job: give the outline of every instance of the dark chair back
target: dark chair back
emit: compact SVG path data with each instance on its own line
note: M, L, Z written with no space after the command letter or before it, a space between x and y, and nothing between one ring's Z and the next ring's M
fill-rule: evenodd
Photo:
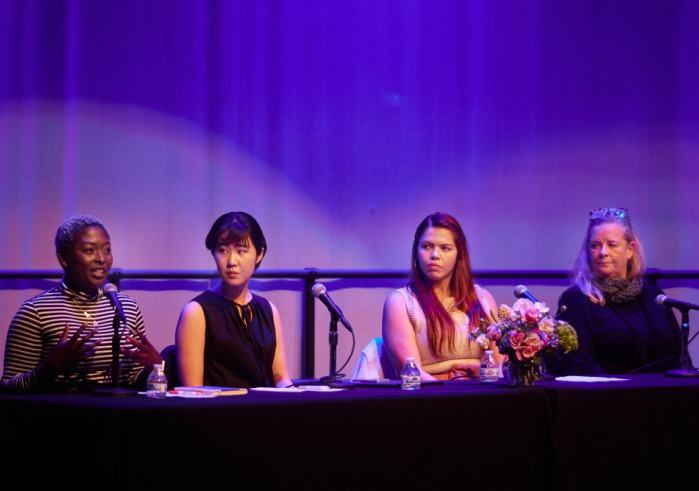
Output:
M168 390L172 390L173 388L181 385L179 378L177 364L176 349L175 345L170 345L161 350L161 356L165 362L165 369L164 371L168 381Z

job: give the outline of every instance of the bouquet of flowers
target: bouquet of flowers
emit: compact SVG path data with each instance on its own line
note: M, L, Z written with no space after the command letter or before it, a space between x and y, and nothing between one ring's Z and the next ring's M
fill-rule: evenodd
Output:
M531 385L541 378L545 354L561 353L566 354L577 349L578 345L577 333L569 323L555 319L550 313L548 307L542 302L534 303L526 299L518 299L512 306L500 305L497 318L491 313L492 323L488 325L488 320L484 319L480 326L469 334L470 339L476 342L485 349L489 346L491 341L495 341L500 353L507 356L507 361L503 365L503 373L512 385Z

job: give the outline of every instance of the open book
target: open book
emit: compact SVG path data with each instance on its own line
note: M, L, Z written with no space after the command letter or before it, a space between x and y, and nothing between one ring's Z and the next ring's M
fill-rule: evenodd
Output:
M219 396L240 395L248 394L248 389L246 388L227 387L207 386L180 386L174 388L173 392L176 394L188 395L194 397L198 396L205 397Z

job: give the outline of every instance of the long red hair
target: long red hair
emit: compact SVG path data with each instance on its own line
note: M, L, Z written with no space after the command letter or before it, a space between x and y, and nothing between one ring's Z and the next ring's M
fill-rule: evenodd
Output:
M437 212L426 217L419 225L415 233L412 249L412 262L411 277L407 285L415 295L425 315L430 348L434 354L443 355L448 351L455 352L455 335L456 327L452 318L435 293L420 266L418 254L418 249L421 237L428 228L443 228L452 232L457 250L457 257L449 287L450 295L454 297L456 308L466 313L474 327L480 324L482 310L476 292L471 267L468 244L464 233L458 221L449 214Z

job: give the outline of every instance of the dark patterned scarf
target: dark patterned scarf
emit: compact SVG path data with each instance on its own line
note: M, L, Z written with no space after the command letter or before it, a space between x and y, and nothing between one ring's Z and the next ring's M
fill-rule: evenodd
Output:
M605 298L617 304L629 302L633 300L640 294L642 287L642 278L636 278L630 281L622 278L608 278L595 278L592 283L603 292Z

